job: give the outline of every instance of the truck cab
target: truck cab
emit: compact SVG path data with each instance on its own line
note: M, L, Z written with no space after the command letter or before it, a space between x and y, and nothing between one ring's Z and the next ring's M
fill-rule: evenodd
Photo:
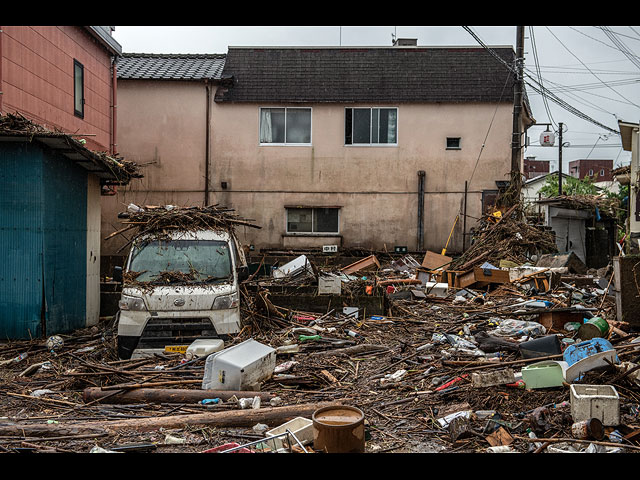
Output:
M239 282L247 275L246 260L235 236L231 232L204 230L191 232L174 232L160 238L156 237L139 237L133 244L124 268L122 293L118 313L118 354L121 359L138 358L168 351L181 351L198 339L216 339L227 340L241 330Z

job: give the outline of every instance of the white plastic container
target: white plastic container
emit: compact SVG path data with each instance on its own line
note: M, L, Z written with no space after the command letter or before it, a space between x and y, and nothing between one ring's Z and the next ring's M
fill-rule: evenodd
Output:
M272 377L276 363L276 350L269 346L261 344L252 338L241 343L210 355L206 360L202 388L207 390L242 391L259 390L261 383Z
M448 294L449 285L447 283L427 282L425 285L425 292L430 295L433 295L437 297L446 297Z
M601 421L604 426L616 426L620 424L619 403L619 396L615 388L610 385L592 385L572 384L570 387L570 396L571 412L574 422L584 421L589 419L596 418Z
M310 444L314 440L313 420L302 417L297 417L265 433L266 437L275 437L286 432L288 430L304 445ZM268 442L268 445L274 444L274 448L279 451L282 450L287 450L285 446L287 441L284 436ZM292 445L296 445L295 439L288 437Z
M198 339L193 342L187 349L185 356L188 360L198 357L202 357L215 352L220 351L224 348L224 341L217 339Z

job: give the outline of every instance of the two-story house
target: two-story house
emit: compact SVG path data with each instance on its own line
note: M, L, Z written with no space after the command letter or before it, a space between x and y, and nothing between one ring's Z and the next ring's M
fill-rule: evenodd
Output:
M145 167L145 179L121 190L116 198L104 199L105 213L111 210L111 218L103 220L103 229L112 228L117 209L128 203L217 203L231 207L264 228L243 233L243 241L259 249L316 247L331 244L393 250L394 246L405 246L410 250L442 250L455 223L449 251L461 251L463 221L454 222L465 211L470 220L480 218L484 200L495 197L497 184L510 180L514 76L494 55L513 65L515 54L512 47L491 47L492 53L481 47L425 47L413 46L370 47L232 48L219 60L224 69L195 77L192 70L194 57L163 56L174 68L165 67L166 74L158 73L157 58L125 54L121 60L119 81L120 147L123 154ZM526 103L521 121L523 131L534 120ZM124 73L129 63L136 64L137 77ZM116 248L105 244L105 251Z
M128 182L130 176L112 156L116 140L115 98L116 76L114 59L121 53L121 47L111 36L111 27L90 26L0 26L0 193L0 296L0 337L5 338L33 338L43 335L68 331L98 323L100 308L100 199L102 190Z

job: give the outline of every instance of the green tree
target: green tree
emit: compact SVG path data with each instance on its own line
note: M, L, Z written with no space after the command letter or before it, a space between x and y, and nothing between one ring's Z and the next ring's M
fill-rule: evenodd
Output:
M587 176L582 180L578 178L569 176L563 176L563 195L571 196L572 195L587 195L600 193L600 191L594 184L594 180ZM558 174L554 174L547 177L543 186L539 191L542 196L548 198L558 196L559 192L558 183Z

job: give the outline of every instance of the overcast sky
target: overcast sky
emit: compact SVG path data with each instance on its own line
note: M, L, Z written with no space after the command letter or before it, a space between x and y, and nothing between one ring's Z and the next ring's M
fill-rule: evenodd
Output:
M568 172L568 162L577 159L614 159L614 166L627 165L631 154L622 150L619 136L610 131L618 131L618 120L640 124L640 27L630 26L600 27L590 26L525 27L525 82L534 117L538 123L551 123L556 133L560 122L564 124L563 143L570 142L563 149L563 171ZM479 45L478 40L461 26L185 26L116 26L114 37L121 45L125 53L226 53L229 46L390 46L394 38L417 38L419 46ZM487 46L509 45L515 48L516 26L470 26L471 31ZM547 127L537 126L528 130L529 144L524 155L551 161L552 170L557 168L558 140L554 147L539 147L539 135ZM546 100L532 88L540 89L540 84L556 98Z

